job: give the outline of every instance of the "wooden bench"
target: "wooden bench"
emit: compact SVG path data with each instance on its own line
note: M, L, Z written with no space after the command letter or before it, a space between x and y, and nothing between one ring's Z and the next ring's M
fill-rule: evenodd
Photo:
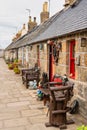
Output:
M24 83L26 86L27 89L29 85L29 81L33 81L36 80L37 82L37 86L40 80L40 69L37 70L35 71L36 70L25 71L23 75L22 76L23 85Z
M27 72L28 73L35 71L34 70L34 68L28 69L29 68L25 68L21 69L22 80L24 84L24 78Z

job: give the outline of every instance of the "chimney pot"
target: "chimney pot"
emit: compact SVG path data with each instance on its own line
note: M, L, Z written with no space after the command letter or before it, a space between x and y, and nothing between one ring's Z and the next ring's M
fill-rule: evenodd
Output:
M44 2L43 6L43 10L40 14L41 23L47 20L49 17L48 4L48 2Z
M25 29L25 24L23 24L23 29Z
M34 17L34 21L36 24L36 17Z
M31 16L29 16L29 22L31 22Z
M70 3L70 1L69 0L65 0L65 2L64 6L67 7Z
M44 2L43 7L43 12L48 12L48 2Z

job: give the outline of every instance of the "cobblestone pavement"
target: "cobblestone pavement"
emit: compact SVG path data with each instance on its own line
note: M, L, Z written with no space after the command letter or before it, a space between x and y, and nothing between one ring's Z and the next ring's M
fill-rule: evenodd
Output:
M37 101L36 98L36 90L32 90L26 89L24 85L22 84L21 77L20 75L15 75L13 71L14 70L8 70L8 68L3 59L0 59L0 130L59 130L59 128L52 127L46 128L44 124L46 123L44 122L48 122L48 117L46 116L47 110L48 109L44 106L42 101ZM74 121L75 119L75 124L67 126L67 130L76 130L77 126L81 124L82 124L83 119L82 121L78 121L78 117L80 119L78 115L71 117Z

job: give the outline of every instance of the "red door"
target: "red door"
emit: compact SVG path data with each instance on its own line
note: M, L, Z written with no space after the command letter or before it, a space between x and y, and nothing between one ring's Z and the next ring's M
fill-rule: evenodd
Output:
M74 40L70 42L70 78L73 78L74 80L75 76L75 40Z

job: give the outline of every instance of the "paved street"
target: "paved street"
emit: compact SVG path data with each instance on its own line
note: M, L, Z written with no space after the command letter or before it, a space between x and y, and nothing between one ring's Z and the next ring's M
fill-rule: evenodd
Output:
M8 70L8 68L3 59L0 59L0 130L59 130L59 129L54 127L46 128L44 124L46 123L44 122L48 122L48 117L46 116L47 110L47 108L43 106L43 102L41 101L37 101L36 98L36 90L32 90L26 89L24 85L22 84L21 80L21 76L19 75L15 75L13 71L14 70ZM70 118L72 118L75 120L75 124L71 125L68 125L68 126L67 130L76 130L77 126L81 124L81 122L78 122L78 114L75 119L75 116Z

